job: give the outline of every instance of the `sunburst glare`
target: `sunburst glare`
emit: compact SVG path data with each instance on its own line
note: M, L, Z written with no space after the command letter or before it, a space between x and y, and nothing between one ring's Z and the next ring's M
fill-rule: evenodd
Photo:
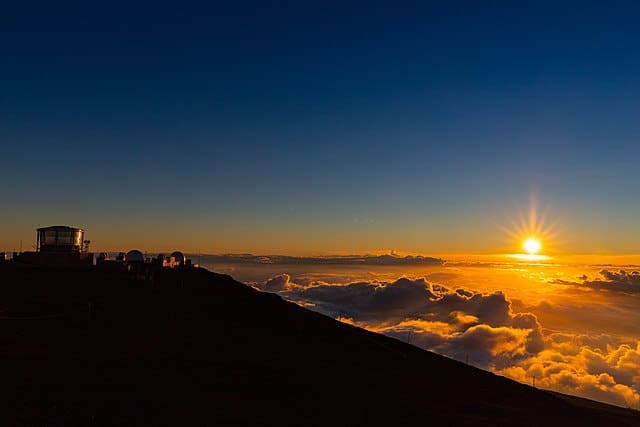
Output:
M528 212L523 212L523 209L516 208L517 218L508 217L509 226L501 226L506 235L507 241L507 251L510 257L516 258L529 261L537 261L549 259L552 252L554 242L557 242L557 234L555 230L556 222L549 222L549 205L539 211L536 195L532 194L529 201L529 207Z

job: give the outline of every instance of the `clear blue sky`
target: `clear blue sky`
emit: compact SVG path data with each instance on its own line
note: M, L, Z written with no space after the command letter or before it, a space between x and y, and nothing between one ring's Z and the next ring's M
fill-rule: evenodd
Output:
M255 2L229 1L198 5L176 2L101 3L4 5L0 18L0 174L2 199L0 249L11 250L20 239L33 239L35 226L61 223L85 227L97 250L138 247L151 251L179 247L187 250L297 253L387 250L429 253L495 251L504 243L498 229L519 205L525 209L532 190L559 220L565 251L637 253L640 231L635 216L640 209L638 169L640 122L639 4L633 2L456 2Z

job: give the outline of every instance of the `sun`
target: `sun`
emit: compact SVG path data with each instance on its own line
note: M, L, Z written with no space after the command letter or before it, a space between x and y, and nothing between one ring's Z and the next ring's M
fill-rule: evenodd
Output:
M497 226L505 232L507 243L504 247L504 254L508 257L529 262L534 261L540 261L552 259L551 254L557 251L560 218L556 217L550 222L551 205L546 205L539 210L537 199L537 195L533 189L530 193L528 211L516 205L515 215L506 215L507 222Z
M524 241L523 246L524 249L528 254L533 255L537 254L540 250L541 248L541 244L539 240L535 238L528 238L528 239Z

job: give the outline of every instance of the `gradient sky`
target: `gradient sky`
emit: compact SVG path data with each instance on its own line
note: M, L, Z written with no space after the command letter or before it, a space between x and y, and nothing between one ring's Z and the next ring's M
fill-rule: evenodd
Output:
M65 224L84 227L96 250L131 249L304 254L394 250L417 253L497 252L512 244L503 230L520 210L527 212L532 192L555 226L556 250L567 253L639 253L640 230L635 215L640 209L638 169L640 122L640 32L637 27L638 2L529 2L462 2L427 5L422 2L211 2L207 5L157 2L4 5L0 18L0 220L0 250L14 250L22 239L26 248L34 242L36 226Z

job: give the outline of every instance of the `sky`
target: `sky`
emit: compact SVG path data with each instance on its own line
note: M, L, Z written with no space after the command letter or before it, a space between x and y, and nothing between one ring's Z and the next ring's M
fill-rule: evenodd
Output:
M83 227L95 250L125 250L281 254L298 255L394 251L420 254L495 253L510 250L520 212L532 210L532 198L551 232L545 247L564 254L637 254L640 231L634 214L640 210L640 182L637 178L640 88L638 4L634 2L438 2L208 2L204 4L153 1L136 3L24 2L4 6L0 19L0 250L10 251L35 244L35 227L62 224Z
M30 250L40 226L67 225L83 227L94 251L184 252L194 254L242 253L301 256L294 260L283 257L198 256L197 263L332 317L392 336L528 384L536 376L537 386L640 409L640 273L639 183L637 161L640 155L640 64L637 2L331 2L112 2L97 4L82 2L21 2L3 6L0 21L0 251ZM527 237L536 237L543 243L540 257L515 257ZM327 259L310 255L371 254L328 266ZM406 254L420 254L441 259L405 259Z

